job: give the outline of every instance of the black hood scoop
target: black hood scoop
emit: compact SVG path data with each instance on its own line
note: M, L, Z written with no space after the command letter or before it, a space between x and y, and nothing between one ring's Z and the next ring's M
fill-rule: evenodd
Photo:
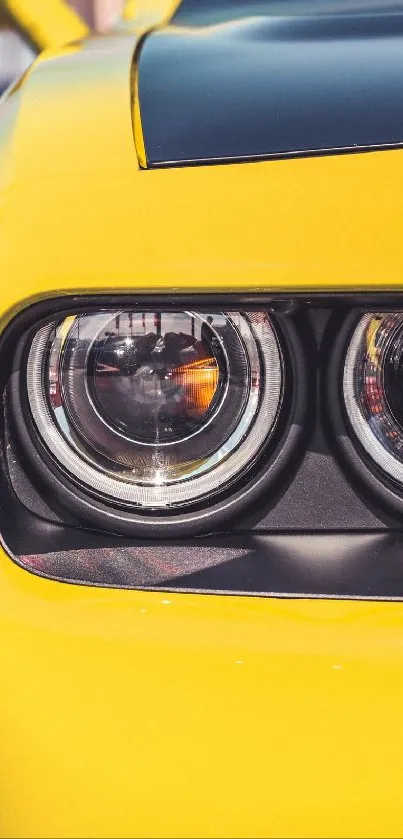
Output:
M403 12L377 13L243 17L209 26L170 26L153 32L144 40L139 63L139 98L147 160L150 167L195 164L289 156L337 153L395 147L403 145Z

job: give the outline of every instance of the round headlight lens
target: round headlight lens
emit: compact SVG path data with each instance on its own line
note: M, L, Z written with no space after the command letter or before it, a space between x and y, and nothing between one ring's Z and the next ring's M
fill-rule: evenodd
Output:
M343 380L344 400L349 420L359 441L369 456L385 474L398 483L403 485L403 312L367 314L361 318L355 330L346 356Z
M144 334L126 334L122 337L113 333L113 323L108 323L96 337L90 358L88 381L91 399L99 415L109 427L137 442L154 446L156 442L161 445L173 444L188 438L202 429L212 416L221 399L227 372L226 360L219 340L208 323L201 323L199 340L193 342L190 334L191 316L172 316L173 330L160 336L154 331Z
M118 311L68 317L41 329L34 338L29 354L27 372L27 392L32 415L39 435L59 465L79 483L104 498L139 507L158 509L173 505L183 506L220 490L248 468L274 430L283 392L283 367L278 341L272 325L265 313L232 313L158 312L141 314L136 311Z

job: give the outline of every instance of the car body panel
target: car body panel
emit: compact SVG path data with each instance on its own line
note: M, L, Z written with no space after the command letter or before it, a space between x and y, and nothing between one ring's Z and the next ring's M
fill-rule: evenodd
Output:
M5 9L8 16L22 33L36 48L40 50L79 40L89 34L88 26L75 10L65 0L2 0L1 4Z
M44 55L0 110L3 126L0 153L0 273L3 278L1 308L9 316L27 301L57 294L111 290L230 291L396 289L403 284L403 257L400 245L400 213L403 182L403 152L399 150L330 157L151 171L140 170L136 157L130 108L130 71L135 42L131 36L100 39Z
M0 700L2 800L0 834L5 837L251 837L323 837L401 836L401 778L403 675L403 604L306 601L107 590L67 585L44 580L20 569L2 553L0 567L1 686Z
M1 550L0 561L0 761L1 782L0 835L4 837L238 837L401 836L403 642L403 606L397 603L279 600L271 598L140 592L83 587L48 581L21 569ZM170 295L185 292L402 289L403 283L401 236L401 197L403 193L403 151L388 151L332 157L153 171L141 170L136 153L131 112L131 69L137 40L130 35L99 39L44 54L0 108L0 313L2 326L33 300L72 293L163 291Z

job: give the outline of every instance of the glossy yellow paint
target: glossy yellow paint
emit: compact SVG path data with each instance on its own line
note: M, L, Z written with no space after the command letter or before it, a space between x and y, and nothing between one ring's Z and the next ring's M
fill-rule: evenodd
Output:
M31 42L40 50L61 45L73 41L81 39L90 33L88 27L75 10L64 0L0 0L0 8L4 8L14 23Z
M247 290L403 288L403 252L401 246L401 196L403 192L403 151L399 150L330 157L151 171L140 170L136 156L130 107L130 77L134 38L125 36L89 41L83 45L43 54L20 89L2 106L0 146L0 275L3 279L1 308L11 313L25 301L46 295L76 291L124 290L149 291Z
M127 25L129 29L131 25L142 25L146 24L147 26L159 24L170 19L179 4L180 0L127 0L124 4L122 15L122 19Z
M403 604L283 601L258 598L147 593L86 588L45 581L22 570L0 551L0 837L397 837L402 835L403 669ZM165 291L170 294L185 291L402 288L401 205L403 190L403 152L397 151L324 158L160 171L141 171L134 147L130 83L134 38L109 37L44 54L0 111L0 313L3 324L29 300L74 291Z
M59 584L31 576L0 554L0 759L1 783L0 836L5 837L329 837L400 837L402 833L402 803L403 605L397 604L297 601L102 590Z

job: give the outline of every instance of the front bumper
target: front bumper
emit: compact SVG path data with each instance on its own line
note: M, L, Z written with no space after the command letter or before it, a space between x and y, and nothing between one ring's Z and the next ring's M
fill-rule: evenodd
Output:
M0 816L1 837L367 837L401 835L403 656L403 605L399 603L281 600L257 598L96 589L52 582L23 571L2 552L0 559L0 611L1 643L0 734L2 804Z

